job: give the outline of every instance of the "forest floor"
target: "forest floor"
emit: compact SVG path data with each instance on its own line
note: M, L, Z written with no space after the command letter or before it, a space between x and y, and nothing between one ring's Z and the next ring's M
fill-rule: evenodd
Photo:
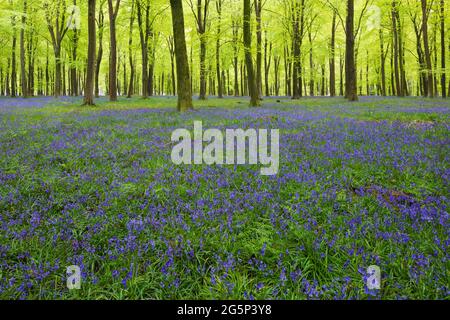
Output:
M121 99L115 104L101 99L96 107L80 107L81 99L61 98L0 99L0 298L129 299L326 299L433 299L450 297L450 259L449 180L450 100L411 98L363 98L357 103L349 103L340 98L266 99L260 109L249 109L247 99L230 98L195 102L198 111L182 114L175 112L176 98ZM280 170L277 176L260 176L258 166L175 166L171 160L171 133L178 128L192 129L194 120L202 120L205 128L239 128L280 129ZM82 271L81 290L66 289L66 266L79 265ZM366 268L378 264L382 273L382 289L368 290Z

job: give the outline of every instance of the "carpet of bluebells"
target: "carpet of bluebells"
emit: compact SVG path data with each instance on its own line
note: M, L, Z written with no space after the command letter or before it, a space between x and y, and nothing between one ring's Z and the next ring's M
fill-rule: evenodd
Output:
M0 98L0 299L450 299L450 230L449 209L450 105L449 100L361 98L360 102L352 104L341 99L309 98L298 101L286 99L266 99L260 109L249 109L245 99L213 99L196 103L197 111L181 115L175 112L175 98L123 99L113 104L100 100L96 107L80 107L81 99L31 98L27 100ZM202 120L204 128L280 129L280 170L277 176L260 176L258 166L176 166L170 161L172 131L179 128L192 129L194 120ZM69 291L66 286L66 267L79 265L82 273L82 289ZM366 269L377 264L382 270L382 290L368 290Z

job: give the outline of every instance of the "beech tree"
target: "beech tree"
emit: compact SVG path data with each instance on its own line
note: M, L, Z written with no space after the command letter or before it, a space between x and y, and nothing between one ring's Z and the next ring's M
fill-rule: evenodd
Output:
M66 10L67 8L65 0L55 0L50 2L46 1L44 4L45 12L45 16L47 23L47 27L49 31L51 38L51 43L52 43L55 61L55 70L54 91L54 95L58 97L62 94L62 62L61 58L62 48L62 43L69 29L69 24L66 23Z
M252 53L252 45L251 22L250 23L251 15L251 5L250 0L244 0L243 13L243 32L245 52L245 57L247 73L248 81L248 87L250 95L250 107L256 107L260 105L259 99L260 100L254 68Z
M88 0L88 49L87 58L86 81L85 88L84 105L94 105L94 84L95 68L96 40L96 25L95 21L96 9L96 0Z
M346 29L346 53L345 57L346 79L346 98L352 101L358 101L357 90L356 78L357 76L356 72L355 59L355 46L354 23L354 0L347 0L347 6Z
M200 41L200 54L199 58L200 64L200 87L199 100L206 100L206 92L207 88L206 81L206 72L207 38L207 27L209 15L209 7L211 0L197 0L196 4L191 0L189 0L190 7L195 19L197 31Z
M108 0L108 4L110 39L110 45L109 68L109 91L110 101L117 101L117 54L116 31L116 21L119 10L120 0L116 0L114 5L113 0Z
M193 109L192 99L191 84L188 59L186 46L184 17L182 0L170 0L172 16L173 34L174 36L175 52L177 68L177 78L178 100L177 109L181 112L185 112Z

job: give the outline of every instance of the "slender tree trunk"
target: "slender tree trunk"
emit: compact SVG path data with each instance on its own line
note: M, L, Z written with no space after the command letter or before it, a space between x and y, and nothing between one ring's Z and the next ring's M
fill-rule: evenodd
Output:
M10 73L11 59L9 56L7 59L7 67L5 77L5 95L8 96L10 95Z
M79 95L78 94L77 68L76 67L77 56L78 40L79 33L77 29L74 29L72 34L73 34L71 46L71 63L69 67L69 74L70 84L69 88L70 92L70 95L75 96ZM76 6L77 4L76 0L73 0L73 5ZM72 16L76 13L72 12Z
M16 20L15 22L16 17L14 16L13 15L12 22L13 35L12 44L12 48L11 69L11 97L16 97L17 93L17 80L16 61L16 48L17 44L16 27Z
M310 92L309 93L310 96L314 96L315 95L314 88L314 70L313 51L312 33L311 26L308 31L308 37L310 46L309 51L309 63L310 71L309 88Z
M208 13L209 5L211 0L205 0L204 4L202 4L202 0L197 0L196 8L191 4L191 9L193 12L196 20L197 28L197 32L199 36L200 40L200 51L199 55L200 69L199 67L200 75L200 87L199 100L206 100L207 80L206 60L207 48L207 42L206 35L208 19Z
M138 0L136 4L139 29L140 41L141 45L142 67L141 73L142 83L142 96L144 99L148 98L149 93L148 90L148 83L149 79L148 70L148 61L149 57L148 52L148 46L149 38L151 33L150 26L150 5L149 0L145 0L145 5L142 0Z
M234 97L238 97L240 93L239 86L239 67L238 52L239 30L239 23L234 18L232 22L233 38L233 56L234 78Z
M109 89L110 101L117 101L117 51L116 28L116 21L120 4L120 0L116 0L115 6L113 3L113 0L108 0L108 6L110 33L110 47L109 70Z
M25 53L25 33L26 19L27 5L27 1L23 0L23 13L21 21L20 40L20 60L21 82L21 86L22 96L24 97L28 97L28 93L26 67L25 60L26 62Z
M381 94L382 96L386 96L386 80L385 61L386 57L384 47L384 40L383 31L380 27L379 33L380 45L380 59L381 79Z
M336 26L337 28L336 23L337 15L336 11L333 11L332 26L331 36L330 51L330 56L331 54L330 61L330 96L332 97L336 96L336 81L335 60L335 52Z
M431 57L429 46L428 29L428 11L427 0L421 0L422 10L422 28L424 47L424 52L426 64L426 70L428 86L427 90L428 92L428 97L434 97L433 74L432 66Z
M55 96L57 97L61 96L62 92L62 67L61 54L61 50L58 46L56 49L55 47Z
M204 39L205 35L206 34L201 34L200 46L200 88L199 99L202 100L206 100L207 81L206 78L206 52L207 54L206 40Z
M192 98L191 83L189 67L185 36L185 29L183 8L182 4L182 0L170 0L172 16L175 47L177 67L178 105L177 104L178 111L183 112L188 111L193 109Z
M346 29L346 87L346 98L350 101L358 101L357 90L356 75L355 54L355 46L354 23L354 0L347 0L347 6Z
M220 46L221 28L222 0L216 0L216 7L218 15L218 27L217 32L216 53L216 72L217 80L218 92L218 96L219 98L223 98L223 91L221 75L220 53Z
M446 55L445 22L445 2L446 1L442 0L440 2L440 18L441 40L441 70L442 68L441 83L442 97L445 98L447 97L446 90L447 90L446 83Z
M55 12L51 12L47 9L45 13L46 20L48 29L50 33L54 53L55 61L54 91L54 95L57 97L61 95L64 91L65 93L65 88L62 88L63 83L62 82L62 62L61 57L62 43L65 36L69 28L69 24L63 23L65 22L66 6L66 2L61 0L55 0L54 3L56 10Z
M3 69L0 65L0 96L4 96L4 88L3 73Z
M94 81L96 45L96 25L95 21L96 11L96 0L88 0L88 59L86 72L85 93L84 101L84 105L94 105Z
M449 82L448 91L447 96L449 96L450 98L450 80ZM450 38L449 40L449 47L448 48L450 53Z
M288 49L285 45L283 55L284 61L284 65L285 83L285 95L287 96L291 96L290 87L290 82L289 78L290 74L289 70L288 65L290 63L288 60L288 52L287 54Z
M252 44L251 25L251 5L250 0L244 0L243 17L243 32L245 52L245 58L247 70L248 83L248 87L250 95L250 106L255 107L259 106L259 98L257 84L253 62L253 59L251 51Z
M293 39L292 50L293 58L293 62L288 67L288 73L291 74L291 67L292 69L292 88L290 88L291 80L289 79L288 91L292 91L292 99L300 99L302 96L302 73L301 54L301 50L304 31L304 12L305 0L301 0L301 2L296 1L292 8L293 33L292 37Z
M175 65L175 53L174 40L172 36L168 38L168 43L170 54L170 58L171 62L172 88L173 95L176 95L176 84Z
M274 65L275 83L275 94L277 97L280 96L280 77L279 72L280 74L280 69L281 57L279 56L275 56L274 59Z
M265 90L265 94L267 97L270 96L269 77L270 70L272 57L272 43L268 44L267 34L267 30L265 34L264 56L264 66Z
M46 81L45 90L45 95L48 96L50 95L50 80L49 63L48 45L47 43L46 58L45 76L45 83Z
M254 0L255 11L256 17L256 36L257 42L256 40L257 45L256 66L256 78L258 93L260 100L262 96L262 4L263 6L262 0Z
M366 92L367 96L370 96L370 92L369 75L369 52L370 51L366 50Z
M393 38L394 58L393 56L394 66L395 88L396 88L397 96L402 96L403 91L401 87L399 68L399 40L398 33L399 31L397 25L397 2L394 0L392 3L392 22L393 34Z
M98 19L98 51L96 60L95 73L95 97L98 98L100 89L99 88L99 81L100 71L103 54L103 41L104 23L103 2L101 2L99 10Z
M34 96L35 90L35 73L34 75L35 65L36 47L34 39L34 30L30 30L27 42L28 42L27 46L28 66L28 93L30 96ZM38 76L39 74L39 66L38 68Z
M241 83L240 81L241 89L241 96L245 96L246 95L245 88L247 81L245 81L244 76L244 67L242 61L240 64L240 75Z
M129 81L127 98L131 98L134 92L134 88L135 68L133 60L133 31L135 15L135 0L131 0L131 6L130 21L129 30L128 51L128 55L130 67L130 77Z
M340 96L344 96L345 92L344 94L344 66L342 54L340 53L339 57L340 61L339 63L340 81L339 94Z
M325 96L325 65L321 65L321 83L320 92L321 96Z
M148 94L150 97L154 95L154 87L153 89L154 81L154 67L155 55L154 57L155 52L154 49L151 49L151 60L149 61L148 80L147 84L148 88L147 90Z
M438 58L437 37L437 31L438 25L437 27L438 22L436 19L433 24L432 48L431 52L432 52L434 58L433 65L433 70L438 70ZM433 72L433 76L434 94L435 96L439 95L438 85L437 72Z

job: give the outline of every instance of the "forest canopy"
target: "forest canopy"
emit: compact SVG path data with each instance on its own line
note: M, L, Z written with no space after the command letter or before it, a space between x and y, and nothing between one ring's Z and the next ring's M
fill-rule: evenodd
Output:
M350 73L346 68L346 39L348 24L348 2L337 0L251 0L250 5L250 21L251 43L249 49L254 67L258 96L290 96L295 97L345 95L346 76ZM356 90L358 95L403 96L446 96L450 90L447 80L450 38L448 9L443 0L355 0L354 6L353 28ZM60 95L82 95L85 91L88 60L88 0L0 0L0 94L9 96ZM177 95L175 51L170 0L96 0L95 23L96 35L94 85L95 96L108 95L113 100L118 96ZM246 0L183 0L186 45L193 94L205 99L209 96L238 96L249 95L248 69L245 58L243 7Z

